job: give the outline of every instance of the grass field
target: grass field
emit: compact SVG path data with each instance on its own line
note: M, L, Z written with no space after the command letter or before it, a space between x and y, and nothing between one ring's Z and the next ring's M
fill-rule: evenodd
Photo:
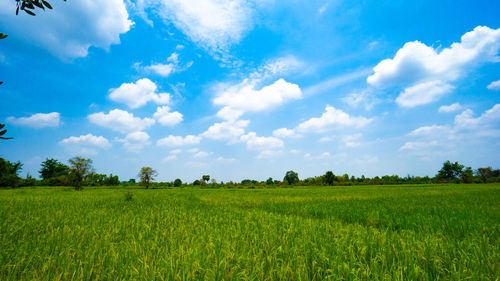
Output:
M0 280L184 280L191 279L216 280L500 280L500 184L462 185L444 185L321 187L304 187L247 190L239 189L160 189L156 190L89 188L77 193L69 188L27 188L12 190L0 190ZM127 191L132 193L132 200L125 201Z

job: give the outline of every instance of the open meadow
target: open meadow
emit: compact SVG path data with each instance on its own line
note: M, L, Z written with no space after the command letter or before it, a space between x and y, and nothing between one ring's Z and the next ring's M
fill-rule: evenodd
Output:
M45 187L0 190L0 280L252 280L498 280L500 273L500 184L451 184L443 185L356 186L344 187L304 187L261 189L190 189L86 188L78 193L69 187Z

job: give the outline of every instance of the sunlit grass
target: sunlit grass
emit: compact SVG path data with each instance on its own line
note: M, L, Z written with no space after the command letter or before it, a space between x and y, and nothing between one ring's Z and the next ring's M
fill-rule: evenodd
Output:
M157 190L89 188L77 193L68 188L41 188L10 190L0 190L0 280L156 280L182 280L191 279L214 280L431 280L497 280L500 275L500 184L481 185L433 185L349 187L321 187L242 190L174 189Z

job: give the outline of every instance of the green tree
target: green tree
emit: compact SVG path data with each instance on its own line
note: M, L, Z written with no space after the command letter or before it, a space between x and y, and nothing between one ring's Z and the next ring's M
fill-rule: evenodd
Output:
M471 167L466 167L461 173L461 178L463 183L472 183L473 179L473 171Z
M266 182L267 185L273 185L274 183L273 179L271 178L273 177L271 177L267 179Z
M300 182L299 181L298 173L297 173L293 171L287 171L283 181L288 183L290 185Z
M44 180L48 180L55 177L64 176L68 175L68 171L69 167L55 159L50 158L46 158L46 160L41 163L41 168L39 171L40 177Z
M201 184L202 182L202 184L206 184L210 179L210 175L203 175L202 178Z
M81 190L82 183L85 178L93 173L92 160L87 158L79 157L75 157L68 160L70 164L69 169L69 173L70 181L77 191Z
M491 177L492 177L493 171L492 167L487 167L485 168L479 168L476 170L476 174L481 177L481 180L485 183L486 183L488 178Z
M464 169L464 165L459 164L458 162L452 163L449 160L443 163L443 167L439 170L437 175L435 176L439 179L450 180L458 179L462 174L462 170Z
M180 187L182 184L182 180L178 178L176 179L175 179L173 184L175 188L176 187Z
M46 9L44 8L52 9L52 7L48 1L42 0L16 0L16 14L17 16L20 10L32 16L36 15L34 11L38 8L44 10ZM62 0L65 1L66 3L66 0Z
M141 185L143 185L148 189L151 182L152 181L153 181L158 174L157 171L150 167L142 167L138 175L139 176Z
M20 179L18 175L22 168L23 164L20 163L22 162L11 162L6 160L2 158L0 158L0 186L5 187L10 187L15 188L19 186L19 183Z
M333 185L335 178L336 178L333 172L331 171L327 171L323 177L323 183L327 185Z

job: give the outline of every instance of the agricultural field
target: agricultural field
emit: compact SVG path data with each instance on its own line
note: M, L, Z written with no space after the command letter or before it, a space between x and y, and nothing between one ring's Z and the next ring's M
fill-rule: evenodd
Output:
M500 184L451 184L447 185L421 185L275 188L271 189L179 189L87 188L78 192L68 187L45 187L0 190L0 280L324 280L499 280L500 273Z

